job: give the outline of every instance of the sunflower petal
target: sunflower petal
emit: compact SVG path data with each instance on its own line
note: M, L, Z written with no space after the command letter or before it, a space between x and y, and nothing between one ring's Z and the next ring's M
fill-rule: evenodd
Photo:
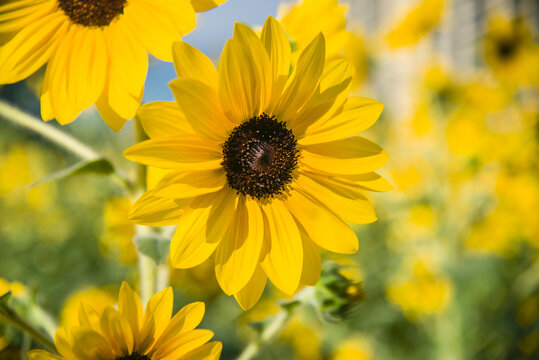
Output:
M150 226L164 226L177 224L181 216L184 212L184 209L188 202L178 202L173 199L159 197L155 196L152 191L148 191L139 198L132 207L129 214L129 219L134 221L139 224Z
M214 341L206 344L196 349L180 358L180 360L215 360L219 359L221 354L222 348L222 343Z
M140 121L146 133L151 138L164 137L172 135L177 135L194 132L190 124L176 102L160 101L143 104L137 111L137 117Z
M110 344L117 355L127 355L132 353L134 342L133 335L128 321L123 317L112 307L108 307L104 311L101 317L101 321L100 322L103 333L108 339Z
M236 293L242 289L252 277L256 267L259 262L260 252L262 247L264 232L264 224L262 214L259 205L254 200L240 200L236 212L235 217L223 240L217 249L215 257L215 270L217 279L224 292L229 295Z
M262 262L262 266L266 274L277 288L285 293L291 295L296 291L300 280L303 264L303 253L300 233L294 219L285 205L279 200L274 200L268 205L263 207L264 214L266 215L270 238L266 240L267 252Z
M375 123L381 113L383 108L383 104L369 98L353 97L348 99L341 113L318 126L318 123L315 123L305 131L305 137L298 141L300 144L305 145L328 142L341 139L358 133L368 128Z
M195 171L189 172L181 171L173 171L164 176L160 182L153 188L152 192L159 197L178 199L192 198L209 193L215 192L223 188L226 183L225 171L221 168L204 171Z
M236 194L226 187L216 193L201 196L194 199L180 219L178 223L177 229L173 237L171 245L170 257L172 265L177 268L188 268L198 265L207 259L214 251L227 229L234 213L236 198Z
M227 134L233 126L224 115L218 100L218 95L215 89L197 80L186 78L188 79L176 79L170 82L169 84L180 108L196 133L202 137L211 141L222 142L226 139Z
M302 240L304 256L303 267L300 283L312 286L316 285L320 277L321 271L321 265L320 248L308 237L302 228Z
M140 330L143 319L143 313L142 304L140 298L133 290L126 281L123 281L119 293L118 308L120 313L128 322L132 332L134 341L134 348L138 348L139 342Z
M191 0L192 5L196 12L203 12L214 8L222 4L228 0Z
M256 268L251 278L247 284L238 292L234 296L242 309L246 311L250 309L257 303L263 292L267 281L267 277L259 264Z
M291 79L286 87L279 103L277 106L275 113L278 119L282 121L287 121L293 118L297 112L309 99L317 87L324 67L325 55L325 42L324 37L321 32L303 51L300 56L298 62Z
M47 62L55 50L59 40L64 36L67 30L67 24L64 23L64 17L55 12L29 24L23 28L11 39L0 47L0 83L4 84L17 82L27 77L36 71Z
M333 213L322 205L299 191L294 191L292 195L288 197L287 202L288 207L295 218L301 225L310 239L323 248L333 252L349 254L357 252L358 248L358 240L353 230Z
M177 42L173 44L173 49L174 65L178 78L187 78L197 80L217 90L218 82L218 73L212 61L198 49L184 42Z
M262 42L269 56L273 80L272 104L270 105L270 109L273 109L273 107L280 96L288 78L290 69L291 50L289 41L282 27L277 20L270 16L269 16L266 21L262 30L261 37Z
M316 172L328 174L353 175L370 172L383 166L388 161L388 154L376 144L361 137L356 136L325 143L304 146L300 160L308 168L316 170Z
M222 160L222 156L217 145L204 141L187 134L156 138L148 140L137 144L127 149L123 154L127 159L147 165L168 169L184 169L193 170L212 169L219 168Z

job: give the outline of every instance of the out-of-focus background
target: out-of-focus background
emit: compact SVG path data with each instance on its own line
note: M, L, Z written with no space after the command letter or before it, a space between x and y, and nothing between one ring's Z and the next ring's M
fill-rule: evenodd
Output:
M391 192L372 195L379 219L376 223L356 227L361 244L355 256L323 255L327 259L347 266L339 272L354 284L361 282L366 300L336 317L307 308L298 311L277 341L261 351L256 359L448 359L539 359L539 176L538 165L539 2L531 0L350 0L338 2L347 6L346 31L354 34L345 55L355 63L357 95L372 97L386 104L381 120L365 135L383 146L392 157L381 173L395 186ZM57 323L69 324L82 297L92 301L97 308L114 303L122 279L137 284L136 252L131 240L135 228L125 217L131 201L120 183L112 176L82 175L44 183L28 189L28 184L77 162L75 158L41 138L0 119L0 294L11 288L19 311L51 332ZM275 301L283 296L268 286L260 304L245 314L236 303L220 291L209 263L190 271L170 271L177 307L193 300L206 300L207 313L201 326L212 329L224 344L223 359L233 359L256 333L247 323L261 321L280 310ZM344 29L344 23L330 24L327 11L298 21L291 7L297 2L232 0L198 17L198 28L183 40L200 49L216 61L237 20L257 28L269 14L283 20L292 41L324 29L328 46L340 40L335 28ZM121 157L122 151L135 141L131 122L118 134L109 129L90 108L73 123L63 127L50 123L104 154L125 177L134 177L136 167ZM0 87L0 99L39 117L38 93L42 71L24 82ZM166 83L176 77L172 64L152 59L143 101L173 100ZM30 339L0 320L0 359L21 359L21 350L29 347ZM353 302L352 287L341 296ZM332 5L338 0L318 0Z

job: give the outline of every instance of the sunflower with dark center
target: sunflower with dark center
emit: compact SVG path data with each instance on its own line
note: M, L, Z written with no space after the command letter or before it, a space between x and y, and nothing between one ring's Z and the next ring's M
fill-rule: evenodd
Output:
M196 24L196 12L208 10L226 0L48 0L5 0L0 4L0 37L3 41L0 48L0 84L11 84L26 78L47 64L40 95L41 117L47 121L55 118L62 125L72 122L83 110L95 104L104 121L114 130L119 131L128 119L133 117L141 102L148 65L148 52L163 61L172 61L172 44L193 30Z
M139 198L132 209L130 218L138 223L152 226L178 225L171 244L170 261L177 268L193 267L209 259L214 262L217 280L225 293L235 296L242 308L248 309L258 301L268 278L283 292L291 295L303 284L314 285L320 276L319 246L331 251L350 254L358 251L358 239L348 223L362 224L376 221L376 215L364 191L386 191L391 187L375 171L387 161L389 155L378 146L357 134L372 125L380 115L383 105L376 101L360 97L348 97L352 81L352 66L342 58L325 62L325 39L321 33L301 52L291 75L291 50L287 35L275 19L269 16L259 37L248 26L236 24L233 37L225 45L217 70L209 58L184 42L174 44L174 64L179 78L169 83L177 102L157 102L143 105L137 114L150 139L127 149L124 154L129 159L150 166L150 179L160 173L161 179Z
M204 303L196 302L185 306L171 317L173 308L173 299L172 288L167 288L152 296L143 311L141 300L127 283L123 282L120 290L117 309L110 306L99 313L83 300L79 308L79 321L75 326L59 328L55 335L55 342L59 355L55 355L43 350L32 350L27 355L29 360L96 360L185 360L189 359L216 360L221 356L222 344L216 341L208 342L213 336L213 332L196 328L201 321L205 311Z
M529 25L521 18L506 18L498 16L490 18L488 22L488 26L484 42L485 60L490 67L497 78L507 84L539 84L539 68L537 65L539 62L539 46L534 40L532 31Z

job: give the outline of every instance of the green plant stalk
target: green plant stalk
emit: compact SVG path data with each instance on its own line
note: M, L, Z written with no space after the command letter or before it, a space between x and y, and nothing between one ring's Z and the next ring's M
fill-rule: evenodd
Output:
M139 276L140 294L143 305L147 303L147 302L155 292L156 280L156 267L152 259L138 251L138 266ZM136 192L140 195L146 190L146 183L147 167L141 164L137 164ZM139 120L136 116L134 120L135 138L136 143L146 140L148 138ZM136 228L136 234L139 235L147 234L152 231L149 227L137 225Z
M22 318L15 312L11 309L0 305L0 318L3 318L20 329L24 332L28 334L38 341L46 347L55 352L57 352L54 342L46 335Z
M39 119L22 111L8 103L0 99L0 117L14 124L29 130L42 136L51 142L63 148L81 159L89 161L100 158L99 154L72 136L64 132L59 130Z

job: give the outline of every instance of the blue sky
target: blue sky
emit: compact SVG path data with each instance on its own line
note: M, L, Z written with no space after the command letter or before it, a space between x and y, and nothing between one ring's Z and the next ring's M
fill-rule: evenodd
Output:
M196 47L214 60L218 59L226 40L232 36L234 22L241 22L250 25L262 25L269 15L276 16L278 5L281 1L277 0L228 0L226 3L212 10L197 15L197 26L195 30L183 38L184 41ZM160 100L174 100L168 86L168 82L176 77L172 64L153 59L150 67L148 73L144 98L144 102Z

